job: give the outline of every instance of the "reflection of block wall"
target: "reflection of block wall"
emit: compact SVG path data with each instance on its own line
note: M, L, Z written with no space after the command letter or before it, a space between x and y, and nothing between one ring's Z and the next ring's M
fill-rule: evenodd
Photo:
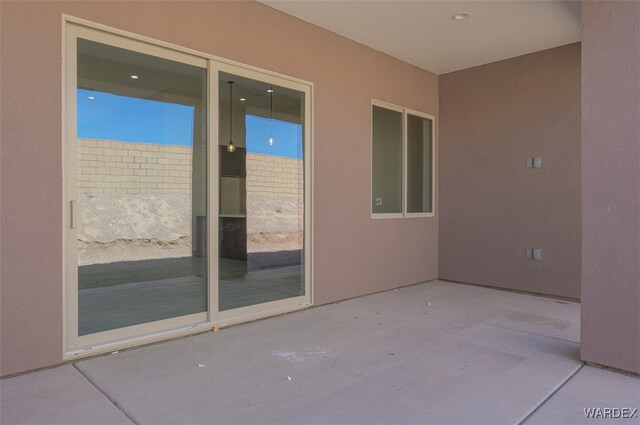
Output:
M247 195L261 195L275 197L285 197L290 198L303 196L303 160L278 156L248 153L246 166L247 176L246 187Z
M80 192L89 193L158 194L166 193L179 194L191 194L192 170L192 148L181 146L167 146L154 144L85 139L78 139L78 187ZM246 168L247 172L246 189L248 195L255 195L290 198L303 196L303 160L270 155L247 153Z
M144 143L135 143L101 140L78 139L78 192L93 193L154 194L168 193L177 194L191 194L192 166L192 148L181 146L168 146Z

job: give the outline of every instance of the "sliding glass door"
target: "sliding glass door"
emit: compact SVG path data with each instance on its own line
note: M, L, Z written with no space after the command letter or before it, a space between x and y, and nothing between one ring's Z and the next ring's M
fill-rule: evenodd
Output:
M75 99L75 140L76 198L71 202L72 228L76 241L77 283L77 335L81 337L177 318L203 320L208 308L208 267L206 253L207 192L207 71L206 60L199 66L139 50L129 49L78 36L74 41L76 46ZM113 334L102 334L107 339Z
M223 311L305 295L305 257L304 252L305 230L305 165L305 92L226 72L220 72L218 80L219 102L219 310Z
M310 142L310 85L153 44L68 23L66 30L65 73L65 246L65 326L67 355L134 339L142 341L160 333L168 335L184 329L237 322L310 305Z

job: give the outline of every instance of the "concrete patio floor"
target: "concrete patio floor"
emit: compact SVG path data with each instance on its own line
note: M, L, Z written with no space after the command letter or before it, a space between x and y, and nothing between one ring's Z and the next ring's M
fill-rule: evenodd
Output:
M126 351L0 381L0 423L5 424L375 424L640 424L640 419L585 419L584 408L640 408L640 379L584 365L579 360L579 304L533 296L445 282L430 282L237 326L210 333Z

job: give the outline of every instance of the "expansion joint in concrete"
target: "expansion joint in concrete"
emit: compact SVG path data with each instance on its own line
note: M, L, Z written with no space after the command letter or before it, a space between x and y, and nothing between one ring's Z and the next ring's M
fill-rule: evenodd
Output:
M78 367L75 361L72 365L85 379L88 382L115 406L119 410L130 420L133 425L139 425L140 423L128 412L112 397L91 379L82 369Z
M523 425L531 417L549 400L559 391L575 376L580 372L585 365L583 362L579 367L564 380L553 390L536 406L518 422L518 425Z

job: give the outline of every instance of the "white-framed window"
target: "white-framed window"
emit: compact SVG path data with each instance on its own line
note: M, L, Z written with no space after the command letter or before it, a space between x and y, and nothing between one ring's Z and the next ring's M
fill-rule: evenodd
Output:
M372 100L372 179L371 206L372 218L431 217L435 216L435 118L431 115L383 102Z

